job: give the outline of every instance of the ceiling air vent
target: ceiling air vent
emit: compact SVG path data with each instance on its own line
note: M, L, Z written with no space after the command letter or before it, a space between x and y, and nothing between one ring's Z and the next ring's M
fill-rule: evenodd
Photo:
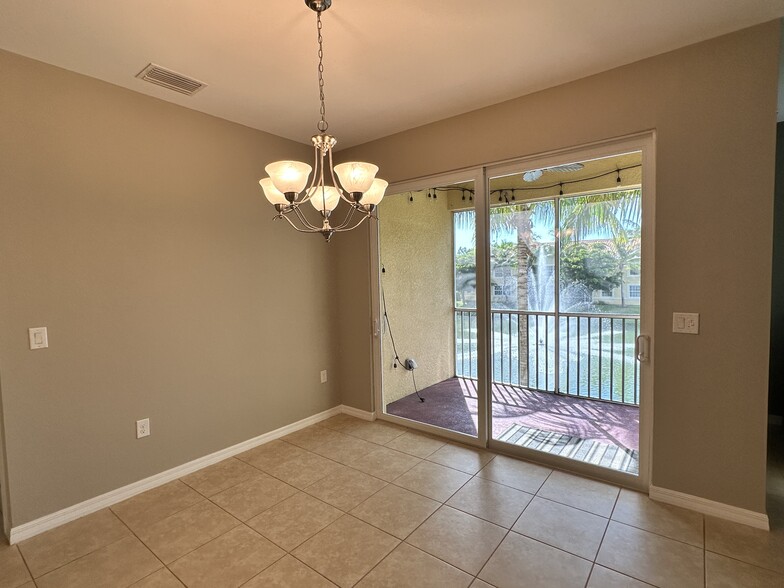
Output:
M155 64L151 63L135 76L143 80L191 96L208 85L184 75L167 69Z

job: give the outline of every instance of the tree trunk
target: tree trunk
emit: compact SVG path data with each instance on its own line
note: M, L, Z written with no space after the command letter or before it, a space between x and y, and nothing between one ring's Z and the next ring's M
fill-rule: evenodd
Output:
M521 211L516 214L517 236L517 310L528 310L529 306L528 299L528 291L529 287L528 278L528 272L532 253L529 245L531 233L530 211ZM528 387L529 383L528 340L528 315L518 315L518 366L519 384L524 387Z

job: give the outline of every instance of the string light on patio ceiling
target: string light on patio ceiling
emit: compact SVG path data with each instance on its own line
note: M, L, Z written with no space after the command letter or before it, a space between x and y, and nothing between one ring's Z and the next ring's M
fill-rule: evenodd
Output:
M322 27L321 14L331 6L333 0L305 0L305 4L316 13L318 50L318 76L320 107L320 119L317 125L318 133L311 138L314 149L314 166L296 161L279 161L271 163L264 168L270 176L259 181L267 199L274 205L277 212L275 219L285 219L297 231L307 233L320 233L328 243L334 233L352 230L369 218L377 219L375 212L377 206L381 201L388 185L386 181L375 177L379 167L370 163L360 162L346 162L333 167L332 149L338 141L334 136L327 134L328 126L325 107ZM331 222L332 216L341 199L350 205L343 220L334 226ZM320 225L310 222L301 207L309 202L321 216ZM331 185L325 184L325 170L327 170ZM309 186L308 180L312 170L313 174Z

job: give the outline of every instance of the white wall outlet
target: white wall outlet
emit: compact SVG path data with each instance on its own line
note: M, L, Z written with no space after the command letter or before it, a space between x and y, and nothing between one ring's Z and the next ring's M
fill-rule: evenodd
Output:
M28 328L29 339L30 350L46 348L48 347L48 336L46 327Z
M673 327L672 329L674 333L695 334L699 334L699 313L689 313L673 312Z
M136 421L136 433L137 439L151 435L150 434L150 418L146 418L141 420Z
M322 384L327 382L327 370L322 370L320 373L320 380Z

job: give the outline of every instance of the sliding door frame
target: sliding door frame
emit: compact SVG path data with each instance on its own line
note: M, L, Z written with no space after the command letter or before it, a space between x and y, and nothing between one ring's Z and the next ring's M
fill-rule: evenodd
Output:
M647 359L640 362L639 445L640 457L639 474L635 475L495 440L489 434L488 447L494 450L587 476L601 479L647 492L651 481L653 404L654 263L655 177L655 131L649 131L637 134L532 156L485 167L485 190L488 195L490 178L580 161L596 159L636 151L641 151L642 164L641 296L640 301L640 335L645 338L644 344L647 348ZM488 426L492 426L492 409L488 407Z
M482 167L442 174L391 184L387 191L388 196L423 190L440 185L447 185L465 182L473 182L475 192L474 196L476 231L476 281L477 303L477 359L478 381L477 387L478 433L476 437L436 426L385 413L382 372L383 318L381 310L381 282L379 229L377 223L370 223L371 302L372 306L372 335L374 411L378 419L406 426L410 428L437 435L472 446L486 447L488 440L488 365L488 319L490 314L487 308L489 299L488 268L489 253L488 248L489 220L488 199L485 192L486 180ZM383 215L378 220L383 224Z
M375 222L370 225L371 296L372 307L373 399L376 418L478 447L483 447L557 468L647 492L650 484L653 459L652 450L654 373L654 327L655 215L656 173L655 162L656 132L652 130L625 136L488 164L483 166L391 184L387 192L391 195L426 189L435 185L473 181L475 190L476 232L476 253L478 364L478 436L475 437L384 413L381 348L383 333L380 295L379 232ZM648 358L640 363L640 423L639 434L640 468L637 476L491 439L491 410L490 395L492 376L489 345L491 332L489 233L489 178L521 171L616 155L640 150L642 157L642 197L640 333L644 338Z

